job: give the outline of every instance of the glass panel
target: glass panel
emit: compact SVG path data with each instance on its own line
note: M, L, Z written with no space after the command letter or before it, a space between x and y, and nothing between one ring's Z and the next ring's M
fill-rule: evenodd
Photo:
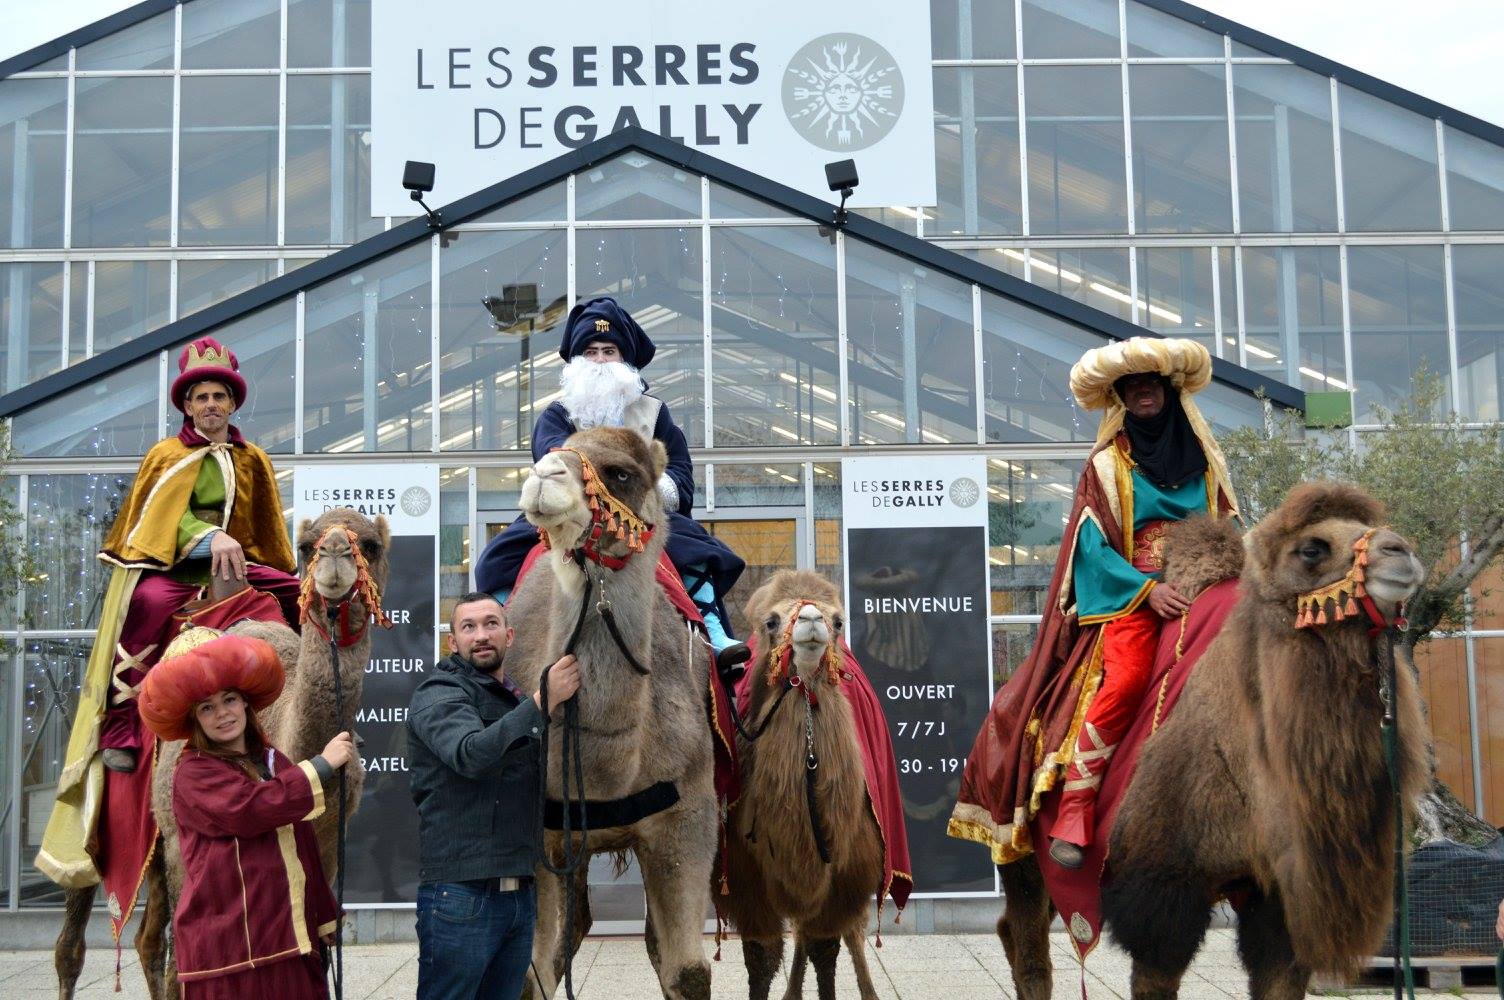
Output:
M651 393L663 401L693 448L704 443L704 390L701 237L698 228L595 230L578 234L575 260L577 296L581 301L599 295L611 295L635 317L658 348L650 371L643 374Z
M278 137L277 132L279 83L275 77L189 77L182 79L179 242L184 245L276 245Z
M305 296L305 452L429 451L431 447L431 244L423 241L310 289Z
M1452 230L1504 230L1504 150L1500 146L1446 126L1444 139L1446 146L1449 222Z
M1140 303L1139 323L1167 336L1185 337L1198 340L1215 353L1215 328L1211 248L1150 247L1138 249L1138 288Z
M993 689L1001 686L1024 662L1031 651L1038 632L1038 626L1034 624L1010 623L993 625L992 634Z
M1238 65L1233 68L1238 158L1240 221L1244 232L1335 232L1337 220L1334 158L1332 138L1330 86L1328 79L1295 66Z
M86 639L29 639L24 646L22 722L21 739L21 783L18 808L22 859L35 857L50 814L72 724L72 718L92 642ZM20 884L21 906L61 906L64 891L28 864L23 863Z
M383 220L370 215L370 77L336 75L328 76L289 76L287 83L286 243L341 245L357 242L384 229Z
M1459 245L1453 247L1453 274L1457 335L1457 358L1461 391L1460 410L1465 419L1473 421L1496 421L1501 419L1501 400L1504 396L1504 245L1470 246ZM1484 627L1501 628L1502 624L1492 624Z
M931 0L930 7L932 51L934 59L1011 58L1015 56L1015 35L1014 6L1012 0Z
M1221 64L1178 66L1132 66L1130 70L1136 221L1140 232L1231 232L1231 189L1224 68Z
M557 393L560 361L557 350L567 309L567 233L556 231L470 232L441 250L441 318L440 449L529 450L532 428L538 414Z
M1351 231L1375 231L1394 232L1437 231L1440 227L1440 205L1435 129L1432 121L1343 84L1339 95L1346 227Z
M163 435L158 420L158 355L153 355L125 368L54 397L13 417L13 440L16 450L27 457L60 456L141 456Z
M96 354L122 344L169 321L171 266L169 261L121 261L101 260L96 263L94 302L94 326L93 347ZM75 265L75 273L86 280L86 266Z
M814 464L814 498L815 569L843 590L845 584L844 563L842 551L842 501L840 481L841 466L838 462L827 465Z
M254 68L279 66L280 0L237 0L233 3L193 3L182 5L182 68Z
M1343 391L1350 388L1344 359L1339 248L1333 247L1246 247L1243 252L1244 302L1247 366L1253 370L1269 373L1288 384L1309 391ZM1360 351L1355 336L1354 351Z
M1093 441L1096 428L1095 415L1079 410L1068 387L1070 367L1089 349L1100 346L1104 340L1030 306L984 291L982 295L983 385L988 442Z
M744 638L754 633L755 628L744 615L747 599L777 572L794 566L798 557L797 524L794 519L768 519L730 520L718 518L701 522L711 535L722 540L746 562L745 570L725 597L723 602L730 619L728 625L733 636ZM777 471L793 476L796 484L800 466L765 466L768 472ZM720 504L722 466L717 466L717 500ZM798 492L802 506L802 488ZM729 471L738 467L728 466Z
M1019 173L1016 71L1013 67L964 68L939 67L934 70L937 189L940 205L930 213L925 235L1021 232L1021 191Z
M1219 357L1236 357L1240 319L1238 309L1236 263L1236 253L1233 247L1215 247L1219 279L1219 291L1221 303L1222 336L1215 354Z
M712 182L710 189L710 219L733 218L794 218L789 213L762 200ZM869 214L869 210L861 210L861 214Z
M1392 408L1410 397L1412 375L1423 366L1433 374L1446 375L1449 371L1441 248L1424 246L1404 247L1356 247L1349 248L1348 268L1354 368L1358 394L1355 410L1359 422L1375 418L1371 407L1376 403Z
M441 469L440 476L439 606L439 622L447 624L460 596L471 591L470 581L470 529L469 480L472 470L467 467Z
M167 244L170 240L172 81L165 78L77 79L76 92L72 242L80 247L117 247Z
M484 540L481 548L510 524L520 512L518 506L522 485L528 474L528 468L511 468L479 467L475 470L477 475L477 521L480 538Z
M292 453L295 445L294 392L296 300L289 298L215 328L211 333L235 353L249 390L245 404L235 413L233 421L247 438L271 453ZM174 364L183 345L178 345L168 353ZM322 356L315 353L310 339L310 358ZM176 410L169 412L169 418L176 422ZM319 365L309 364L310 371Z
M0 325L4 338L0 353L3 357L6 391L12 391L42 376L59 370L63 364L62 299L64 292L62 263L22 262L8 264L0 263Z
M86 332L88 317L88 274L89 262L80 260L73 263L69 271L69 283L68 292L70 304L67 335L69 355L68 363L72 364L84 358L86 354L87 340Z
M1130 0L1126 5L1126 18L1128 53L1129 57L1183 57L1202 56L1220 59L1224 55L1222 35L1214 33L1182 19Z
M66 117L67 82L63 80L9 80L0 87L0 189L6 192L0 200L0 247L61 247L65 175Z
M566 186L564 182L557 182L543 189L526 194L469 221L465 225L488 223L514 223L540 221L563 221L566 217Z
M40 572L28 585L25 598L30 627L41 629L79 629L96 627L112 567L95 559L134 479L133 472L83 475L34 475L30 477L27 515L28 549Z
M1125 233L1127 205L1120 71L1115 67L1082 67L1031 67L1025 70L1029 168L1029 205L1032 233Z
M1115 57L1120 55L1118 6L1115 0L1022 0L1023 37L1023 57L1031 58Z
M1031 250L1031 281L1058 293L1124 319L1132 319L1132 303L1128 251L1115 249L1091 250L1062 249L1049 251Z
M1024 269L1025 251L1009 247L980 249L976 248L961 249L954 251L985 265L1021 279L1024 277Z
M1081 461L1012 461L1000 458L988 458L989 527L989 553L993 614L1040 614L1044 610L1049 584L1073 501L1074 489L1082 468ZM1088 436L1096 434L1093 426Z
M859 444L975 442L976 438L976 405L971 286L858 241L847 242L846 273L851 441Z
M174 12L169 10L147 20L113 33L79 48L76 57L76 68L82 71L117 70L171 69L173 65L174 33Z
M772 227L715 230L712 235L712 287L713 401L717 447L836 443L838 439L836 264L834 246L813 228Z
M366 67L370 65L370 0L288 0L288 67Z
M624 154L576 176L576 217L581 220L602 219L700 219L700 178L643 154L634 152Z
M270 280L276 276L276 261L239 259L225 260L202 260L186 259L178 262L178 314L181 318Z

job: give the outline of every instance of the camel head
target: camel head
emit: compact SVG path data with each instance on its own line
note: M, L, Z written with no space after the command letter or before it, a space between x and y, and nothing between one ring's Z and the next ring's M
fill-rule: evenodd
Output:
M1425 570L1409 542L1384 525L1384 506L1354 486L1334 483L1310 483L1297 486L1278 509L1259 523L1248 535L1248 578L1263 601L1285 605L1298 613L1298 624L1311 625L1351 619L1354 624L1369 624L1353 599L1368 594L1384 617L1392 619L1401 603L1413 596L1424 580Z
M370 600L369 594L359 593L362 568L378 594L387 582L390 533L386 519L379 515L374 522L362 514L348 508L335 508L325 512L317 520L305 519L299 527L297 541L300 560L305 575L304 592L309 598L315 593L326 602L339 602L352 593L364 603Z
M771 661L776 656L781 657L784 647L792 650L787 670L806 684L836 681L842 659L840 646L844 635L845 617L839 593L828 580L813 571L781 570L754 592L746 606L747 619L761 631L757 644L759 655L751 669L766 676L770 670L781 670L781 665ZM835 670L821 668L828 664L835 664Z
M542 530L550 547L565 551L573 550L586 541L596 519L602 522L603 532L598 548L604 554L620 558L643 546L640 541L633 547L632 518L650 528L666 520L656 486L667 465L666 451L659 441L650 445L632 430L602 427L576 433L567 440L563 448L548 453L535 463L522 487L520 507L527 520Z

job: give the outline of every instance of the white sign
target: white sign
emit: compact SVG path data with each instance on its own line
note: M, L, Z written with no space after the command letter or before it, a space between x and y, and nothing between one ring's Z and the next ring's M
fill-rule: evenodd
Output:
M439 504L439 469L437 465L417 464L360 464L344 465L299 465L294 468L294 527L305 518L316 519L328 510L337 507L352 508L374 520L378 514L386 517L392 535L420 535L437 537L440 529Z
M842 460L843 523L846 528L910 528L988 526L986 463L983 456L946 456L906 457L899 462L890 457L855 458Z
M824 163L855 158L861 181L849 206L928 205L936 203L929 5L908 0L874 0L852 5L813 4L803 0L767 0L754 6L674 0L584 0L544 5L500 4L492 0L429 0L422 4L375 0L372 13L372 214L413 215L414 205L400 183L405 160L423 160L438 166L431 206L452 201L625 127L639 126L823 199L838 201L825 182Z

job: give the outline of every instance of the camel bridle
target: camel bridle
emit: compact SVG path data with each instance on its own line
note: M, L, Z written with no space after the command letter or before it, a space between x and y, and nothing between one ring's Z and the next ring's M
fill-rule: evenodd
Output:
M575 456L580 463L582 488L591 517L589 530L582 542L566 553L574 559L578 553L611 571L623 569L632 555L642 552L654 533L654 526L646 522L628 505L613 494L585 454L576 448L563 446L551 449L549 453L566 452ZM628 552L623 557L611 556L601 550L602 541L612 539L625 543ZM546 529L538 527L541 544L547 549L553 547Z
M1385 618L1366 588L1367 568L1369 564L1371 540L1381 528L1372 526L1352 544L1353 560L1348 573L1338 580L1296 597L1297 614L1294 627L1298 629L1319 627L1362 614L1369 620L1369 637L1374 637L1389 629L1406 630L1409 624L1404 616L1404 602L1398 603L1393 619ZM1329 602L1332 607L1330 619L1326 609Z

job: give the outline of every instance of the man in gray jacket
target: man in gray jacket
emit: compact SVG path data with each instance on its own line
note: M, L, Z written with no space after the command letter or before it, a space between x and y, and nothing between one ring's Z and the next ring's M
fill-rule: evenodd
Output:
M525 694L505 674L504 660L514 636L502 606L490 595L476 592L464 595L451 615L451 654L414 692L408 716L411 790L419 814L420 866L417 912L419 947L418 1000L515 1000L521 994L531 954L536 905L532 874L540 855L535 831L538 802L538 749L543 723L539 693ZM557 709L578 691L581 676L573 656L565 656L548 669L551 708Z

